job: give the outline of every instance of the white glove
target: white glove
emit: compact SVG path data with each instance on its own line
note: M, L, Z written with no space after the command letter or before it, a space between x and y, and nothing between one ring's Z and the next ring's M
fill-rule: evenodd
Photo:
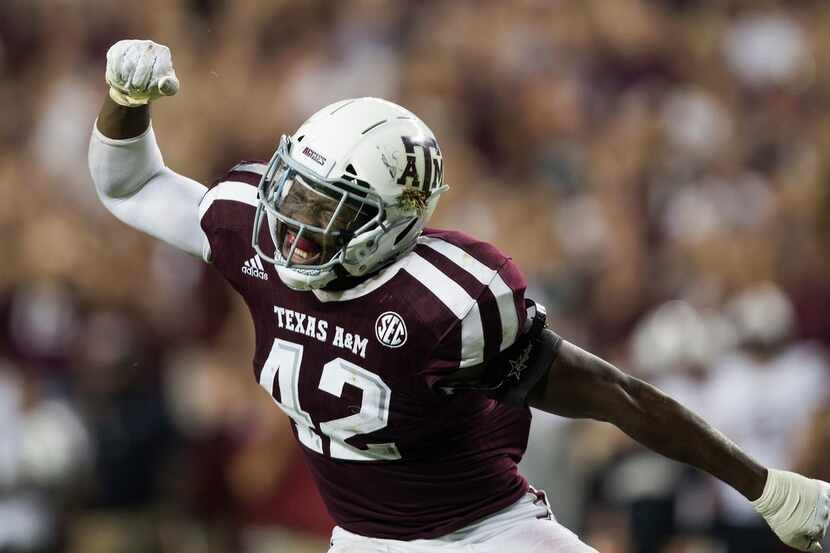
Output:
M775 534L786 544L801 551L817 553L822 551L821 543L824 538L830 514L830 484L819 480L810 479L793 472L770 469L766 483L761 497L751 503L758 513L762 515Z
M106 82L110 85L109 96L118 104L128 107L145 105L163 96L172 96L179 91L179 83L172 65L171 54L169 48L149 40L121 40L110 47L107 53Z

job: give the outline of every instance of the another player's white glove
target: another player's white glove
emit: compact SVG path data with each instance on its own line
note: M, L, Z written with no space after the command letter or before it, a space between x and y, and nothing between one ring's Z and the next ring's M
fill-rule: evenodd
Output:
M830 515L830 484L819 480L810 479L792 472L769 469L766 483L761 497L751 503L756 511L761 514L774 532L786 544L801 551L817 553L822 551L821 543L825 535Z
M110 85L109 94L113 101L128 108L144 105L161 97L175 95L179 89L179 83L172 65L171 54L169 48L149 40L121 40L110 47L107 53L106 82Z

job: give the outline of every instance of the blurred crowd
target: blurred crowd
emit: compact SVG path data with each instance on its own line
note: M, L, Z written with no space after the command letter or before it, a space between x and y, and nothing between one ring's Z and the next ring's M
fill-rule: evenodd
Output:
M268 159L282 133L289 133L317 108L339 98L368 95L393 99L419 114L439 136L449 185L432 224L463 230L494 243L516 259L558 333L665 389L723 431L763 463L830 480L830 324L824 323L830 296L830 71L830 4L822 0L543 0L302 1L156 0L128 3L99 0L3 0L0 8L0 384L0 550L35 552L324 552L331 526L282 416L251 378L252 329L243 306L207 265L138 234L115 220L97 201L86 167L87 140L104 93L105 50L121 38L149 38L170 46L182 89L178 97L153 105L153 123L168 166L208 184L239 159ZM782 550L743 499L705 475L651 455L609 426L536 414L524 470L537 487L546 488L556 516L604 553L762 553Z

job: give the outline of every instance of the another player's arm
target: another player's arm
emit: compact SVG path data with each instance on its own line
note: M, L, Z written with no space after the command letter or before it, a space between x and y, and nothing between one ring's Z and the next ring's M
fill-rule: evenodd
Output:
M209 249L199 221L198 205L206 190L200 183L176 173L166 167L150 124L149 102L174 93L179 89L168 48L148 41L130 40L116 43L107 54L106 80L110 87L90 139L89 168L98 195L104 205L119 219L131 226L193 255L208 258Z
M729 484L751 501L779 537L786 543L803 551L821 551L820 542L825 532L830 514L830 485L789 472L767 469L757 463L726 437L699 417L653 386L621 371L611 364L572 344L562 340L546 328L536 346L549 354L545 361L550 363L546 376L535 385L528 396L529 405L545 411L572 418L588 418L612 423L641 444L665 456L701 469Z

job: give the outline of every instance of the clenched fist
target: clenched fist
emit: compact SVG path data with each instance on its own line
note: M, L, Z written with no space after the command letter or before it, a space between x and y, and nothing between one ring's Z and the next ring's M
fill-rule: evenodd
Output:
M171 54L169 48L149 40L121 40L110 47L107 53L106 82L110 85L109 94L113 101L128 108L145 105L163 96L171 96L179 91L179 83L172 65Z

